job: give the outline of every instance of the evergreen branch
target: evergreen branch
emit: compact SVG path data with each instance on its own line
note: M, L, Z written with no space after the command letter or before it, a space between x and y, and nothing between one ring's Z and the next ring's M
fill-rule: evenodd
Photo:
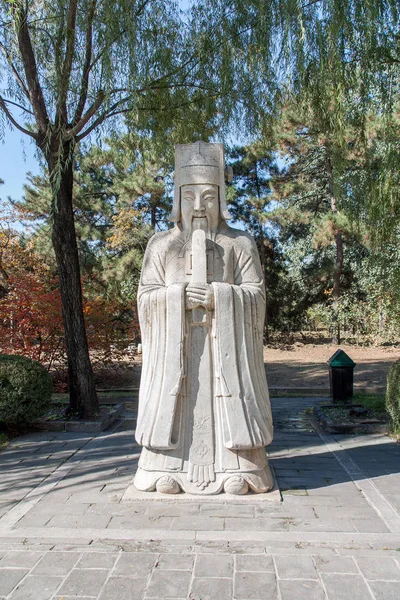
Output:
M140 17L143 13L146 7L150 2L150 0L144 0L138 8L135 14L136 19L137 18Z
M38 70L27 23L27 11L19 3L12 6L12 10L17 31L18 42L29 92L29 96L39 131L45 136L49 121L43 93L38 77Z
M74 125L78 123L82 116L84 108L86 103L89 83L89 78L92 55L93 39L93 22L97 1L98 0L92 0L88 13L87 21L86 40L85 46L86 46L85 60L82 72L82 76L80 90L81 88L80 95L73 121Z
M306 4L302 5L299 7L303 10L313 5L317 4L321 2L321 0L311 0Z
M38 140L38 135L28 130L23 127L16 121L7 107L6 104L7 101L1 96L0 97L0 107L4 112L9 120L18 130L27 135L31 137L36 141Z

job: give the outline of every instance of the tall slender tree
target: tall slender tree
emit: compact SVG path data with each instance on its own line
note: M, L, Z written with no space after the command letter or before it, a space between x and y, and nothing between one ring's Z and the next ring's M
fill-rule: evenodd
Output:
M3 78L8 82L8 87L0 96L0 113L3 125L6 121L34 140L47 165L52 193L52 240L59 273L68 361L70 396L70 409L90 417L98 408L83 318L79 262L74 224L73 201L73 170L76 145L105 123L122 114L129 114L133 122L153 125L152 120L166 127L173 112L179 120L185 107L198 103L198 91L201 87L196 67L198 61L174 1L148 0L125 1L63 0L30 2L23 0L2 0L0 4L2 67ZM212 106L211 100L203 109L200 122L207 122ZM193 109L187 123L197 115Z

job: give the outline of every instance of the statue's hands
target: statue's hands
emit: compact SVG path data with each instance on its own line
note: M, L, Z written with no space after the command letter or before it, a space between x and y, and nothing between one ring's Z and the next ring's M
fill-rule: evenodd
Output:
M214 305L214 298L213 289L210 284L191 284L186 287L186 307L189 309L193 309L199 307L199 306L209 310L213 309Z

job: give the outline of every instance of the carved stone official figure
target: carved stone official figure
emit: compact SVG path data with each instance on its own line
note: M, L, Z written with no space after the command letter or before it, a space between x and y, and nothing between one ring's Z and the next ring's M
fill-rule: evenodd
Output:
M265 306L264 284L257 248L252 238L245 232L230 228L225 221L230 217L225 204L224 161L222 144L198 143L176 146L175 196L171 218L176 224L172 230L157 233L149 242L144 259L138 297L143 349L143 367L139 398L139 409L136 438L143 447L134 484L140 490L174 493L215 494L223 490L229 493L266 492L274 486L264 447L272 441L273 430L268 391L264 369L262 340Z

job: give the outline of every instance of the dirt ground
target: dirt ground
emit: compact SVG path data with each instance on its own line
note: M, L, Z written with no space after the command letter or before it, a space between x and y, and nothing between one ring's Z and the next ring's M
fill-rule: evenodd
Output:
M305 344L297 343L285 348L277 348L265 347L264 354L268 382L271 387L302 387L329 388L329 369L327 364L328 360L339 347L330 344ZM354 382L355 388L372 388L385 386L387 373L394 361L400 359L400 347L364 347L342 344L340 348L350 356L356 364L354 372Z
M303 344L298 342L290 345L278 345L274 347L269 346L264 349L264 358L269 386L273 388L318 388L324 390L329 388L329 373L327 361L339 347L329 344ZM355 388L384 388L388 371L394 361L400 359L400 346L394 347L363 347L343 344L339 346L357 363L354 372L354 380ZM98 388L135 388L139 386L141 365L141 356L136 356L123 363L116 363L106 369L96 370L96 384Z

